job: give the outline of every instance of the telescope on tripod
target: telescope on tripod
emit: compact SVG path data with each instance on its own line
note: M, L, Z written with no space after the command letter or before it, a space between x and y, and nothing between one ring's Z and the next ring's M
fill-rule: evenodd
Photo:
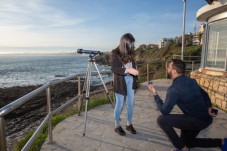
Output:
M93 63L98 74L100 79L101 79L102 84L104 87L106 94L113 109L114 109L114 105L107 88L105 84L98 68L96 64L95 59L94 57L98 55L102 55L103 53L99 51L91 50L78 49L77 52L77 53L82 54L89 54L89 58L87 67L85 79L83 89L83 98L85 92L85 101L86 99L85 111L84 130L83 135L84 137L86 132L87 116L87 111L88 103L90 95L90 87L91 73L92 65Z
M97 55L102 55L103 53L99 51L91 50L78 49L77 51L79 54L83 54L84 52L84 54Z

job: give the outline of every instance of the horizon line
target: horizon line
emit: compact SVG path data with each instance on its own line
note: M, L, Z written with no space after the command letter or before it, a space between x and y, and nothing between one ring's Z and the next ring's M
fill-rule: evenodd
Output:
M73 54L77 52L15 52L1 53L0 51L0 55L3 55L16 54L20 55L25 54Z

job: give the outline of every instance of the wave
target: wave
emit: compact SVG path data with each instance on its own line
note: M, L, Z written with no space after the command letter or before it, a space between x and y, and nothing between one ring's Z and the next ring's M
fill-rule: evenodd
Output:
M88 58L87 56L69 55L45 55L41 56L25 55L27 56L19 55L9 55L1 56L0 54L0 87L8 87L26 85L30 85L43 84L52 80L59 79L75 74L85 73L87 66ZM99 66L99 71L105 71L111 68L107 66ZM94 66L93 68L94 72L95 70Z

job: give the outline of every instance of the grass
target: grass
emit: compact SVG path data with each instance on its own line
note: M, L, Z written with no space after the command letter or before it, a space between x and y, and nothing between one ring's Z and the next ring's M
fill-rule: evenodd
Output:
M48 136L48 128L47 124L46 124L41 132L35 140L29 149L29 151L39 151L41 148L43 144ZM69 117L78 113L77 109L73 108L66 113L62 114L58 114L52 117L51 122L52 122L52 126L54 127L60 122ZM93 97L93 98L89 100L88 106L88 110L93 108L97 106L109 103L109 101L107 97L106 96L101 98L99 97ZM34 133L34 131L32 131L27 133L17 142L16 143L13 148L13 151L18 151L22 150L22 149L27 142ZM85 103L83 103L82 107L82 111L86 110L85 109ZM85 102L84 100L83 102Z
M47 131L45 132L42 131L35 140L31 146L29 150L30 151L39 151L42 145L47 137L48 136ZM22 149L27 142L30 138L33 135L34 131L30 131L32 132L27 132L29 133L25 134L25 136L16 143L13 149L13 151L17 151L22 150Z

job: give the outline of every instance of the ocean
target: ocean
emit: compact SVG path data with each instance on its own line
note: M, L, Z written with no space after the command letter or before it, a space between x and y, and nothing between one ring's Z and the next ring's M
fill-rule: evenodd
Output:
M5 54L0 55L0 88L6 87L21 86L44 84L52 80L60 79L68 76L81 73L85 73L86 71L88 60L89 59L88 55L81 55L70 53L72 54ZM101 66L97 64L100 71L110 70L110 66ZM109 81L111 77L104 75L102 79L106 82ZM97 81L97 77L93 77L92 79ZM96 71L93 65L92 70ZM98 82L93 82L96 83ZM100 81L101 84L101 80Z

